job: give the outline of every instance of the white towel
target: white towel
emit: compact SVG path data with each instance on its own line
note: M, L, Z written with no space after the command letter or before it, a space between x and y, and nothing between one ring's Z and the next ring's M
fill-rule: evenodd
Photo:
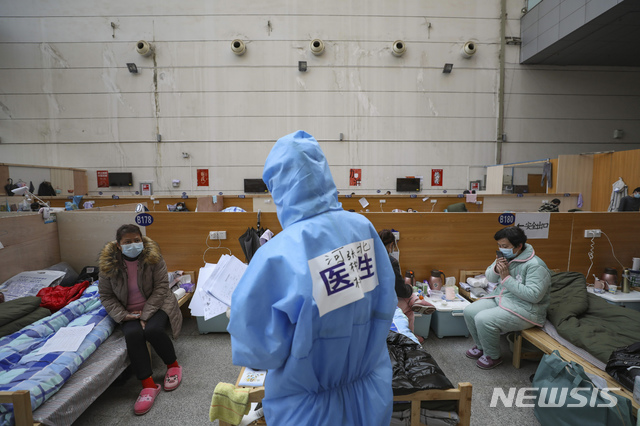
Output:
M487 281L486 277L482 276L483 277L477 278L471 277L467 278L467 283L472 287L476 287L486 288L488 284L488 279Z

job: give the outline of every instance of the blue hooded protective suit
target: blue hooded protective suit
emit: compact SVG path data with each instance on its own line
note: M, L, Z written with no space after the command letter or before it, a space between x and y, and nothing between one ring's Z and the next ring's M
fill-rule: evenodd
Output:
M373 226L364 216L343 210L325 157L316 140L305 132L299 131L279 139L266 160L263 178L273 197L283 230L257 251L232 296L229 330L231 335L233 364L269 370L265 381L264 413L268 425L389 425L392 408L392 373L386 340L397 302L394 286L394 273L387 253Z

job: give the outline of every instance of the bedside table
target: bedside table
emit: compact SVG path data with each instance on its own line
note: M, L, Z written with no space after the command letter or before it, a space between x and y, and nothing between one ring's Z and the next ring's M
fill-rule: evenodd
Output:
M604 299L609 303L628 308L638 311L640 311L640 291L631 290L629 293L623 293L620 291L618 291L614 294L608 292L602 293L595 293L592 287L588 287L587 290L588 292L596 295Z

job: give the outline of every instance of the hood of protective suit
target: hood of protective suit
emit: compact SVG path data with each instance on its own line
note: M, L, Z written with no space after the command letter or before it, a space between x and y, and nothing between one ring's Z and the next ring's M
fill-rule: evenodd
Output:
M272 149L265 163L263 178L272 196L277 208L277 214L283 229L299 221L330 210L342 210L342 205L338 201L337 189L333 180L327 161L318 143L313 136L303 131L298 131L279 139Z

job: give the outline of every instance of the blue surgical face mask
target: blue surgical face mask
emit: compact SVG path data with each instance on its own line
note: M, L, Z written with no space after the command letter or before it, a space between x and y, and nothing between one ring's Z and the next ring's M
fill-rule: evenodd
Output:
M499 248L500 251L504 254L507 259L511 259L515 257L515 255L512 248Z
M138 243L134 243L123 245L121 246L122 250L122 253L126 256L130 258L136 258L142 251L144 247L143 241Z
M639 197L640 199L640 193L635 193L633 194L634 198L638 199Z

